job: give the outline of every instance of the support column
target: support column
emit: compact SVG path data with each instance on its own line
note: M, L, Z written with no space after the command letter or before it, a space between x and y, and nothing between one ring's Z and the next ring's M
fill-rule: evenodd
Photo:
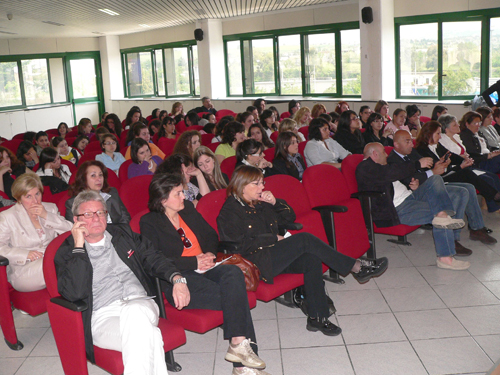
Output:
M210 19L196 22L196 28L201 28L203 31L203 41L197 41L198 51L200 85L200 97L208 96L213 99L226 98L226 92L225 65L224 56L222 26L221 20L216 20Z
M377 101L381 99L388 101L395 100L395 51L394 28L394 0L359 0L361 51L361 65L362 101ZM373 11L373 22L369 24L362 23L361 10L363 7L371 7Z
M101 65L103 85L105 110L108 112L116 112L118 108L114 108L111 99L123 99L124 97L120 48L119 40L119 36L104 36L99 38L99 42L101 61Z

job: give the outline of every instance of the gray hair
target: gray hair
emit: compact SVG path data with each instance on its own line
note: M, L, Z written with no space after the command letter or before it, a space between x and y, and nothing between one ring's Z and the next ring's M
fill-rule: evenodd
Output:
M106 209L106 204L100 193L97 192L92 190L85 190L81 192L75 197L72 207L72 211L75 216L79 214L80 214L79 209L80 205L84 203L92 201L96 201L101 203L104 209Z
M446 129L448 129L453 122L458 122L457 118L454 116L449 114L446 114L442 115L436 120L440 123L442 128L442 132L444 133Z
M205 96L201 99L202 103L206 100L211 98L207 96Z

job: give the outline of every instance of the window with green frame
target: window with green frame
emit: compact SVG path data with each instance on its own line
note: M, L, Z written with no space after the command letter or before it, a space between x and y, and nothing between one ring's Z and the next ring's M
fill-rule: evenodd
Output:
M266 32L233 35L224 37L225 58L228 96L287 95L329 96L336 97L359 97L361 92L360 35L358 21L349 23L272 31Z
M145 47L122 51L122 61L124 69L124 84L127 97L150 97L157 96L166 97L189 96L199 95L199 79L197 46L192 42L181 42L173 44Z
M47 104L53 104L50 81L50 66L48 58L12 58L13 61L0 62L0 108L18 107L22 107Z
M441 100L452 99L469 99L479 94L493 83L500 79L500 51L498 47L500 42L500 9L487 10L399 18L395 18L396 56L396 81L398 98L414 98L418 96Z

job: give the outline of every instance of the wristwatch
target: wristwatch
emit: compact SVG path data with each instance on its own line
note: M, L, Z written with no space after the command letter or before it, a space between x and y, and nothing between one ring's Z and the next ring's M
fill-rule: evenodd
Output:
M173 284L184 283L182 284L187 284L187 282L186 278L182 277L181 277L177 279L173 282Z

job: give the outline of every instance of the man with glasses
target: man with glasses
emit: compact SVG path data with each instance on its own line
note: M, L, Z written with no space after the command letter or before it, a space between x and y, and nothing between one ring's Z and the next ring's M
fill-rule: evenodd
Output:
M189 292L184 279L171 261L154 249L150 242L132 231L128 225L118 224L107 226L107 214L105 202L98 192L87 190L78 194L73 203L74 223L71 234L61 246L54 259L58 280L58 288L62 296L70 301L82 300L87 303L88 309L82 312L87 356L94 363L93 344L105 349L121 351L124 364L124 374L167 374L161 331L158 327L159 311L154 299L154 288L150 276L157 276L172 283L174 298L189 299Z

